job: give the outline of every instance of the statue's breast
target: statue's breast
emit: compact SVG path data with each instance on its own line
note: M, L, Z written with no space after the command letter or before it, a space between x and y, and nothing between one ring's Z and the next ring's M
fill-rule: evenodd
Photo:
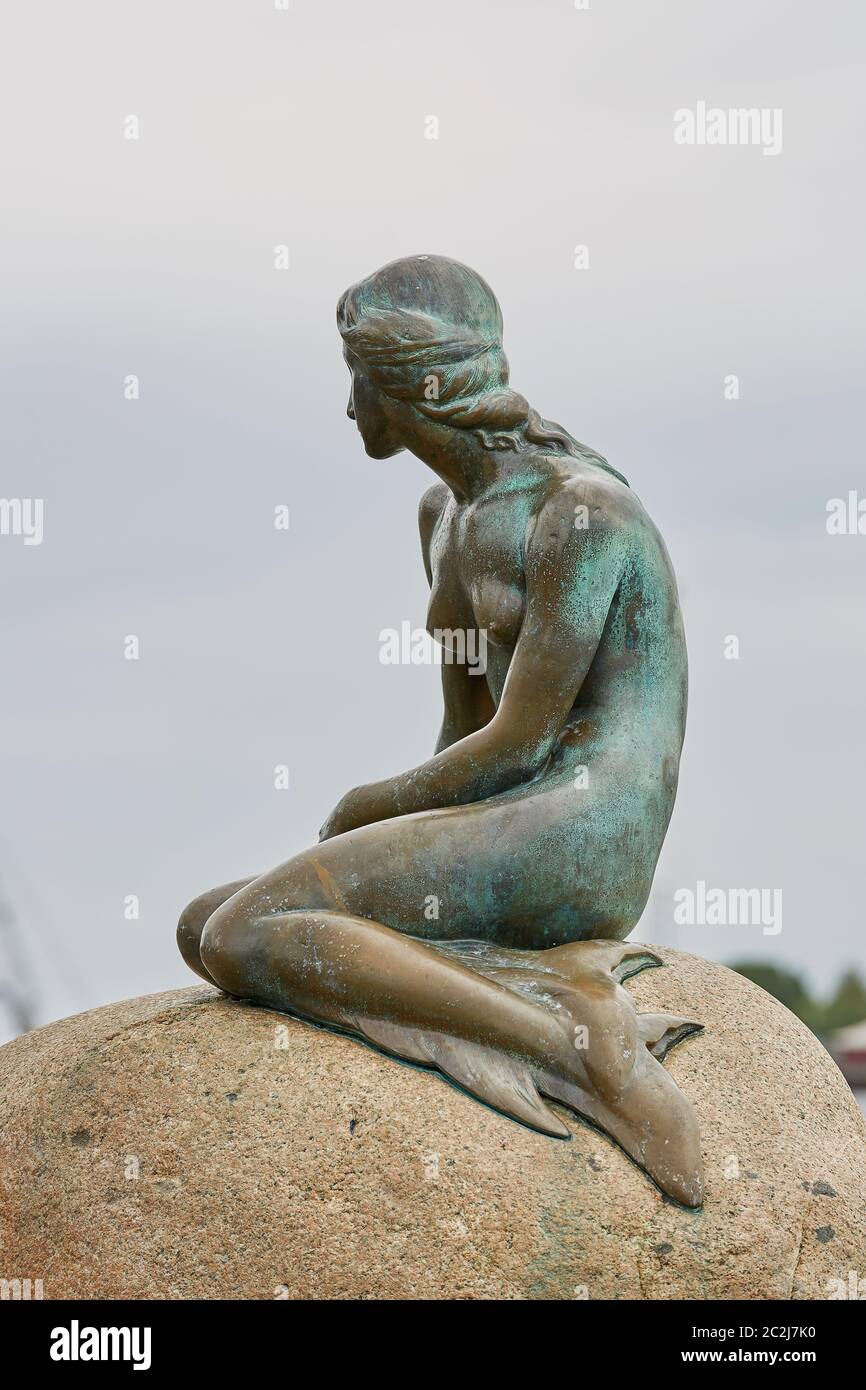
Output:
M441 581L434 584L428 607L426 625L428 633L441 643L445 632L457 630L464 631L474 626L474 620L469 603L459 586L452 582ZM445 638L445 646L449 644Z
M520 586L491 575L479 577L471 586L471 600L477 627L486 632L488 642L501 647L513 648L519 634L525 611L525 595Z

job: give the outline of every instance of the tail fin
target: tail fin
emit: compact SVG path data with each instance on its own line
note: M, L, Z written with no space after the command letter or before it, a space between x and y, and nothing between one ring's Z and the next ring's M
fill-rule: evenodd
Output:
M553 1137L571 1138L571 1131L541 1099L528 1064L496 1049L443 1034L377 1020L356 1017L352 1023L362 1035L384 1050L443 1072L477 1098L529 1126Z
M645 1013L638 1015L638 1023L639 1035L655 1058L660 1062L665 1058L670 1049L692 1034L703 1030L704 1025L696 1021L673 1015Z

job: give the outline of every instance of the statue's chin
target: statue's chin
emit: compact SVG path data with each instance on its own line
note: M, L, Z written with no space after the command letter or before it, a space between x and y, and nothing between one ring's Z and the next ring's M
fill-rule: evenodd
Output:
M373 459L384 460L394 456L403 451L403 446L398 445L392 446L388 446L378 442L373 441L369 442L365 440L364 443L366 454Z

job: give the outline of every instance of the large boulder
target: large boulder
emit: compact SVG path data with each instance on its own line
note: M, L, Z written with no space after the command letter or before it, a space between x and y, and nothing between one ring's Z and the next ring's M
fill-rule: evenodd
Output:
M640 1008L698 1016L707 1027L671 1053L666 1064L697 1108L704 1146L706 1194L703 1210L687 1211L665 1197L608 1137L572 1118L570 1143L541 1136L486 1108L434 1074L401 1063L353 1040L195 987L123 1002L49 1025L0 1048L0 1279L41 1279L45 1298L56 1298L817 1299L846 1296L866 1270L866 1128L843 1078L824 1049L798 1020L763 991L721 966L662 948L666 965L629 981Z

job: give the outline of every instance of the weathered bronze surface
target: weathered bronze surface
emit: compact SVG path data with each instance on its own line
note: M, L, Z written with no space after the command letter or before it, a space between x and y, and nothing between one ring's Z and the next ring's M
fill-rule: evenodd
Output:
M369 456L382 460L408 448L439 477L420 504L421 545L431 588L428 624L459 657L457 634L486 634L486 672L443 660L444 717L435 755L412 770L349 791L329 816L317 845L258 877L218 887L187 906L178 928L179 949L192 969L230 994L360 1035L388 1052L444 1072L481 1100L549 1135L567 1138L571 1131L545 1095L605 1129L673 1198L695 1207L703 1200L699 1137L693 1108L660 1063L669 1047L701 1025L669 1015L639 1015L621 980L658 960L647 948L620 944L642 915L673 806L686 716L687 658L675 579L663 541L629 485L604 459L540 416L509 385L499 306L487 284L469 268L443 257L419 256L393 262L350 289L338 304L338 323L351 376L350 408Z

